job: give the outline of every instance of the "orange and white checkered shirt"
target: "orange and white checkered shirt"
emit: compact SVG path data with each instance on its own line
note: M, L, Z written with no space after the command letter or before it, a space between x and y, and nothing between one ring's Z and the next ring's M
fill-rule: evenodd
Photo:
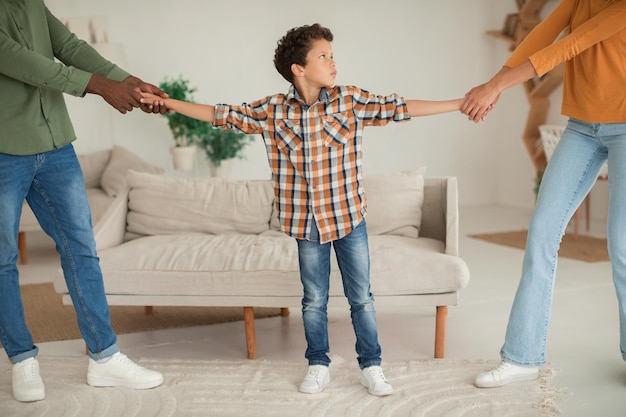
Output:
M382 126L392 121L402 121L411 119L404 99L397 95L377 96L355 86L338 86L328 89L322 89L318 101L310 106L301 100L293 84L287 94L276 94L242 106L216 105L214 126L218 128L233 129L246 134L262 134L273 176L276 209L282 230L289 235L298 239L310 239L312 226L317 223L321 244L345 237L361 222L366 211L366 198L361 184L362 144L362 133L365 126Z

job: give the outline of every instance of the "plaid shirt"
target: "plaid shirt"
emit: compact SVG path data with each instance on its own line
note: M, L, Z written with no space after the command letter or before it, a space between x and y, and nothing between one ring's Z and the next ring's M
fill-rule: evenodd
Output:
M392 121L401 121L410 119L405 101L397 95L377 96L353 86L338 86L327 90L323 87L317 102L310 106L301 100L293 84L287 94L277 94L242 106L216 105L214 126L225 129L232 129L248 134L261 134L264 140L274 182L275 203L282 230L289 235L298 239L310 240L312 227L317 224L321 243L337 240L349 234L362 220L366 212L366 198L361 184L362 146L362 130L367 125L382 126Z

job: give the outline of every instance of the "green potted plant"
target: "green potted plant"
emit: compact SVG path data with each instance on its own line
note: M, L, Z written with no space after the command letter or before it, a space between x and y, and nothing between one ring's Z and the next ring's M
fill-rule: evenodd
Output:
M210 126L209 132L205 135L198 138L197 146L205 153L213 176L226 176L230 161L235 158L241 158L243 148L253 140L250 136L229 130L217 129Z
M181 148L201 149L210 163L214 177L219 169L223 167L224 161L228 161L236 157L241 157L241 152L246 145L251 142L252 138L244 134L213 128L210 123L191 118L178 113L165 113L175 141L175 146L171 149L172 153L179 152ZM195 102L193 95L197 88L189 86L189 81L180 76L176 79L166 79L159 84L160 88L172 98L189 102Z
M189 171L193 168L193 164L196 150L196 144L199 137L206 135L210 128L208 123L193 119L178 113L164 113L168 121L168 125L173 135L175 145L169 150L173 158L174 168L178 170ZM189 86L189 82L180 76L176 79L166 79L159 84L159 87L173 99L194 102L193 93L197 90Z

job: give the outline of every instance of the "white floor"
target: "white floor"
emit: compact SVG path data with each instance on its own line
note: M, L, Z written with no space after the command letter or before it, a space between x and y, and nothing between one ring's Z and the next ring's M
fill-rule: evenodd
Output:
M617 304L612 284L609 262L589 263L560 258L549 340L549 364L560 370L552 383L568 393L560 404L564 416L573 417L594 415L603 417L624 416L626 403L626 367L619 353ZM498 359L510 307L519 276L523 251L504 247L469 238L466 234L524 229L531 213L523 210L498 207L461 209L461 255L470 266L471 278L469 286L462 292L459 305L449 309L446 357L458 359ZM237 322L211 326L159 331L119 336L118 344L133 359L144 357L174 357L186 359L237 359L245 357L243 323ZM427 359L433 357L434 309L396 310L387 308L378 310L379 331L384 361ZM292 310L291 317L256 320L259 359L302 360L304 373L304 338L299 311ZM58 262L52 245L44 234L32 233L28 235L29 263L20 267L22 283L49 282ZM348 359L354 358L354 340L347 309L333 309L330 313L329 325L332 354ZM82 340L40 343L40 355L84 355ZM591 234L605 236L603 221L591 225ZM1 377L9 377L9 373L3 372ZM3 363L0 369L8 369Z

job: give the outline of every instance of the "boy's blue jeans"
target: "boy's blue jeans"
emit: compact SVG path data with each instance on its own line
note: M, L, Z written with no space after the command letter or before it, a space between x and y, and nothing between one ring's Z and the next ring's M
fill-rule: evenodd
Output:
M110 324L108 305L104 291L102 276L96 251L90 212L80 165L72 145L67 145L62 148L39 154L24 156L18 156L0 153L0 340L11 362L16 363L37 355L38 350L25 323L16 264L18 257L17 240L22 204L25 198L36 216L43 230L54 240L66 281L77 315L78 325L89 350L89 355L94 359L107 357L119 351L116 341L116 336Z
M620 329L620 345L622 356L626 361L626 183L626 123L606 124L591 124L574 119L570 119L543 175L535 209L530 223L520 283L514 301L501 354L504 361L523 366L538 366L546 363L546 344L557 263L557 252L567 224L594 184L604 162L608 160L608 182L610 194L607 223L608 248L612 266L613 278L619 305Z
M368 240L365 220L343 238L332 242L336 255L342 278L344 293L349 302L352 322L356 337L357 360L361 369L371 366L379 366L381 362L381 349L379 345L373 296L370 291L370 266ZM329 365L331 361L327 354L329 352L327 306L329 296L331 243L321 244L315 241L297 240L298 248L301 280L304 288L304 296L302 302L302 310L307 349L305 355L310 365Z

